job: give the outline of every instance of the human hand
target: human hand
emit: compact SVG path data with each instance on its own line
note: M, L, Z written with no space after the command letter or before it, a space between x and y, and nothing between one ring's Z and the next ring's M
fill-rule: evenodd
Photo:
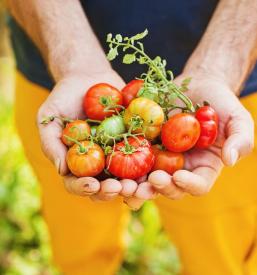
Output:
M250 114L243 106L228 85L222 80L201 72L188 72L180 76L174 81L179 83L186 77L192 77L187 94L192 100L194 104L206 101L215 109L219 117L219 128L217 140L214 145L204 150L195 148L185 153L185 170L176 171L172 176L163 171L154 171L149 175L148 180L155 188L156 191L171 199L180 199L187 193L194 195L204 195L210 190L222 169L223 165L232 166L242 157L248 154L252 151L254 144L254 124Z
M76 74L61 79L56 85L53 90L49 95L47 99L42 105L38 113L38 126L40 134L42 149L46 156L54 163L59 174L63 176L65 188L71 193L83 196L90 196L94 200L109 200L115 198L120 192L122 196L123 186L125 191L131 194L136 192L138 184L132 180L128 186L128 181L123 184L114 179L107 179L100 182L96 178L90 177L86 177L78 178L70 174L65 160L67 151L66 147L61 141L62 126L57 119L46 125L41 124L42 120L46 117L52 116L67 117L72 119L85 118L82 105L84 95L88 88L97 83L102 82L108 83L119 89L124 86L124 82L115 72L110 69L103 72L95 73L91 75L83 74Z

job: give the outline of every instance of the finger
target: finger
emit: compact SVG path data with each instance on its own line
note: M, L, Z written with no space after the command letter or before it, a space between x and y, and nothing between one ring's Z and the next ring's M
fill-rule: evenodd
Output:
M93 201L99 200L108 201L113 199L118 196L122 189L122 187L121 183L117 180L109 178L101 182L101 187L99 192L91 197Z
M185 192L189 193L192 195L196 196L203 195L207 193L208 193L215 181L218 176L218 174L216 170L210 167L200 167L195 169L191 172L186 170L182 170L176 171L173 175L173 183Z
M62 143L60 138L62 133L62 126L56 121L55 120L47 124L41 124L42 120L47 117L51 115L53 115L53 113L48 113L39 111L38 118L38 127L40 136L41 144L42 149L47 158L51 160L55 166L57 170L60 175L65 175L69 172L65 159L67 151L67 150L66 146Z
M157 191L161 194L170 199L176 200L180 199L184 197L185 193L182 189L175 185L172 180L172 176L167 173L167 172L160 170L156 170L149 175L148 180L148 181L155 189Z
M65 176L63 179L66 190L71 193L74 194L82 196L89 196L97 193L100 189L100 185L99 181L94 178L90 177L85 177L77 178L74 176Z
M231 118L227 125L226 133L228 137L223 146L222 151L222 159L225 165L232 166L236 163L239 158L249 154L253 150L254 144L254 124L250 114L244 109L241 113Z
M128 179L124 179L120 181L121 187L122 185L122 191L121 189L120 195L126 197L130 197L136 192L138 185L136 181Z
M134 196L133 196L129 198L125 198L124 201L130 208L134 210L138 210L143 204L146 200L150 200L155 198L157 194L156 192L149 182L144 182L140 184L139 184Z
M146 181L147 179L147 175L145 175L141 177L136 179L135 181L139 184Z

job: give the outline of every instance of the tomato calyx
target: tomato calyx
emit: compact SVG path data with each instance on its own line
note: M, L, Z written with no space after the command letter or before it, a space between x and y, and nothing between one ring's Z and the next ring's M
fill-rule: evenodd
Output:
M46 125L51 122L52 122L56 119L60 120L63 126L64 126L68 123L75 121L71 119L70 118L57 116L53 115L50 116L46 117L44 117L40 123L41 124Z
M105 106L104 111L105 112L116 112L118 115L119 113L117 109L121 109L123 110L125 109L124 106L117 104L118 99L113 99L112 96L102 96L99 98L99 102L104 108Z
M71 141L78 145L79 146L78 151L79 154L87 154L89 150L92 147L93 143L92 137L90 143L88 146L85 146L80 142L75 139L70 137L66 135L63 136L70 141Z
M132 133L134 131L141 129L143 129L144 120L138 115L133 115L130 120L129 122L129 126L128 133Z

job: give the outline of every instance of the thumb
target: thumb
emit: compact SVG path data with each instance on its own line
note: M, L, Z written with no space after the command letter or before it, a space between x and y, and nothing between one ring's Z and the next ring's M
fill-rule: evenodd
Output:
M254 144L254 123L252 118L250 114L241 106L241 110L238 110L236 114L231 116L227 124L225 129L227 137L222 149L222 159L225 165L229 166L233 166L239 158L249 154L253 150Z
M42 120L50 115L44 115L44 112L40 111L39 110L38 117L38 121L37 121L39 132L41 143L42 150L48 159L52 161L60 175L65 175L69 172L66 162L65 158L66 156L67 150L66 146L62 143L60 138L62 133L62 125L56 120L53 121L47 124L42 124ZM53 115L52 112L51 115Z

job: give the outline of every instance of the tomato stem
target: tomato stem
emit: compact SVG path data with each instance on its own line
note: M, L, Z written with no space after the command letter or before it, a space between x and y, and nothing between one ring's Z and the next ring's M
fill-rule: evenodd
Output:
M70 137L66 135L63 136L70 141L71 141L78 145L79 147L79 153L83 154L87 153L89 148L82 145L82 143L73 138Z
M55 120L55 119L59 119L62 123L64 127L65 125L65 124L75 121L73 120L65 117L55 116L54 115L47 117L43 118L43 120L39 123L44 124L45 124L45 125Z

